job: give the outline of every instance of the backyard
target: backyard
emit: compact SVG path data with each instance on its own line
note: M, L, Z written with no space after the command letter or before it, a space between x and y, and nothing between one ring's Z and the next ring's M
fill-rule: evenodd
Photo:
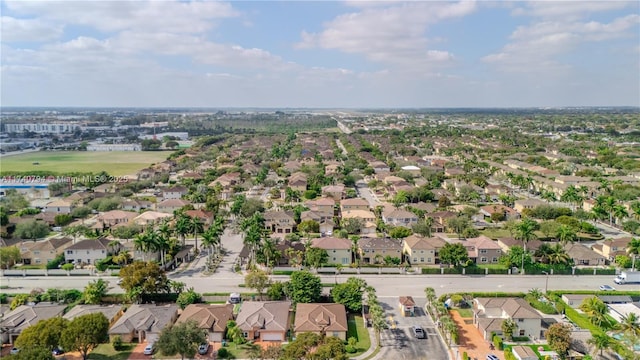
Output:
M368 331L365 326L362 316L356 315L348 315L347 322L348 320L348 326L347 339L353 337L357 339L357 342L355 346L357 350L355 354L349 354L351 358L357 356L368 350L371 344Z

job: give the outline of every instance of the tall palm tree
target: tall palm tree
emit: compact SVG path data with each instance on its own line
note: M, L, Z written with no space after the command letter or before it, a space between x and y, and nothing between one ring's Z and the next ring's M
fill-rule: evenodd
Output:
M607 335L604 333L593 333L592 336L593 337L586 341L588 343L595 346L600 352L600 356L604 355L603 354L603 350L609 348L612 344L612 338Z
M432 306L436 299L435 289L431 287L427 287L424 291L425 291L425 295L427 300L427 306L428 306L430 310Z
M556 236L562 245L565 245L570 242L574 242L577 238L577 234L576 230L572 227L568 225L563 224L558 227L556 234Z
M632 215L634 219L639 220L640 220L640 201L635 201L631 203L630 207L633 213Z
M195 246L195 251L198 251L198 243L197 245L198 234L203 232L204 228L204 224L202 220L197 216L195 216L190 218L189 222L189 226L190 232L194 234Z
M180 237L182 245L184 246L185 245L186 235L190 233L190 218L186 215L183 213L179 213L176 220L175 225L175 230L176 234Z
M608 309L607 305L601 300L594 296L593 297L585 298L581 304L579 308L586 314L589 319L594 325L601 326L609 326L609 321L607 317Z
M574 209L580 204L582 203L583 199L578 190L575 186L571 185L565 190L560 198L561 201L570 203L575 205Z
M640 337L640 318L637 314L633 313L629 313L626 315L621 316L620 322L617 325L617 329L631 336Z
M612 211L613 218L615 219L616 224L619 224L620 220L625 218L629 216L629 214L625 206L624 206L620 204L617 204L613 206Z
M148 235L146 231L144 232L136 235L133 240L134 242L134 248L137 250L142 252L143 260L144 261L146 261L146 255L150 248L150 241Z
M632 271L636 270L635 269L635 264L637 256L640 254L640 238L633 238L630 242L627 247L627 252L631 257L632 255Z
M242 331L238 326L236 322L232 320L229 320L227 324L227 337L234 342L236 349L238 345L238 344L244 342L243 332Z
M550 252L547 254L550 264L567 264L571 261L571 257L567 252L562 245L558 244L553 245L555 246L550 247Z
M529 218L525 218L515 225L515 238L522 241L524 250L523 254L522 267L524 266L524 255L527 251L527 243L531 240L536 239L535 231L538 229L539 225L536 221Z
M113 257L113 261L119 265L121 266L124 265L128 264L131 260L132 258L130 252L125 250L126 251L120 251L117 255Z

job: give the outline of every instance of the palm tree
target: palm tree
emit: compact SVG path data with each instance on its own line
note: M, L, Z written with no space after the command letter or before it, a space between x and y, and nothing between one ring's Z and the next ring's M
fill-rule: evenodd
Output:
M138 234L134 237L134 248L138 251L142 251L143 261L146 261L146 255L150 248L150 241L148 235L148 234L145 230L145 232Z
M621 316L620 322L618 323L617 328L626 334L628 334L633 337L640 337L640 318L637 314L633 313L629 313L626 315Z
M506 338L506 340L511 341L514 332L517 328L517 324L516 323L513 319L509 318L506 318L501 324L501 328Z
M202 233L204 229L204 224L202 220L197 216L195 216L190 218L189 223L190 232L194 234L195 246L195 251L198 251L198 247L197 242L198 233Z
M579 308L586 314L589 319L594 325L601 326L605 326L609 325L609 321L607 317L608 309L607 305L601 300L594 296L593 297L585 298L581 304Z
M424 291L425 291L425 295L427 300L427 304L430 313L432 312L431 309L436 299L436 296L434 288L430 287L426 287Z
M566 202L573 204L577 206L582 203L583 198L580 194L578 190L575 186L571 185L564 192L560 198L561 201ZM575 211L575 206L574 209Z
M113 261L120 265L120 266L128 264L131 260L131 255L129 251L120 251L117 255L113 257Z
M604 333L593 333L592 336L593 337L586 341L588 343L595 346L600 352L600 356L604 355L603 354L603 350L608 348L612 345L612 341L611 337L610 337Z
M227 323L227 336L230 340L234 342L236 348L237 348L238 344L244 342L243 332L242 331L238 326L236 322L230 319Z
M527 251L527 243L531 240L536 239L535 231L538 229L539 225L536 221L529 218L525 218L515 225L515 239L523 241L523 245L524 253L523 251L522 269L524 266L524 255ZM521 272L524 274L524 271Z
M632 271L636 270L635 269L635 262L637 257L640 253L640 238L633 238L630 242L627 247L627 252L631 257L632 255Z
M635 201L631 203L630 207L633 213L633 218L637 220L640 220L640 201Z
M549 263L549 256L552 252L551 246L548 244L544 243L540 245L540 247L534 252L534 256L538 258L541 263Z
M568 225L563 224L558 227L556 234L556 236L562 245L565 245L570 242L574 242L577 238L577 234L576 230L572 227Z
M612 210L612 214L615 219L616 224L618 224L620 220L629 216L629 214L627 210L624 206L620 204L617 204L613 206Z
M558 244L553 245L555 246L550 247L550 251L547 255L550 264L568 264L571 260L571 258L562 245Z
M179 213L176 220L175 225L175 230L181 240L182 246L186 245L185 244L186 235L190 233L190 218L183 213Z

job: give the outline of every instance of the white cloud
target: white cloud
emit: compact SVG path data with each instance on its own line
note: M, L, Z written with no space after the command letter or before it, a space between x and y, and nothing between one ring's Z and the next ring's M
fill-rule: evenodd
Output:
M89 26L104 32L115 32L125 30L152 31L161 31L181 33L195 33L209 30L216 24L213 20L238 16L239 14L229 3L214 1L179 2L167 1L145 1L132 0L128 1L6 1L6 7L15 13L38 17L50 21Z
M20 19L7 16L2 16L0 20L0 27L2 30L1 38L3 42L43 42L53 40L59 38L63 32L63 26L59 24L52 24L33 19Z
M562 20L569 21L578 19L593 13L598 13L632 7L638 8L638 2L621 1L617 0L611 1L595 1L573 0L564 0L562 1L533 1L524 3L524 6L515 8L512 13L515 15L522 15L547 19L552 18Z
M298 48L311 48L336 49L347 53L360 54L373 61L406 66L421 66L438 63L447 62L453 59L453 55L444 50L429 49L430 41L425 34L428 26L445 19L465 16L476 10L476 2L463 1L454 3L446 2L412 2L396 4L389 6L365 6L361 11L344 14L325 24L323 32L315 33L303 32L301 42L297 44Z

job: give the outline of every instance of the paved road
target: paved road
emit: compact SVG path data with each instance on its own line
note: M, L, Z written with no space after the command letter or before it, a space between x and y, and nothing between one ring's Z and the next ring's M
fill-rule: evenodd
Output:
M379 301L385 312L386 317L391 324L390 328L381 332L381 350L377 357L379 359L399 359L416 360L420 359L437 360L444 360L448 359L448 354L445 346L440 337L432 320L425 313L423 309L426 302L426 298L413 297L416 302L416 312L414 317L405 317L400 314L398 303L398 296L392 297L378 297ZM411 328L415 325L422 327L427 335L426 339L416 339Z
M418 297L424 296L424 287L433 287L438 295L454 292L526 292L532 288L545 289L546 276L510 275L492 275L486 276L474 275L468 276L454 275L362 275L360 277L377 290L378 296L397 296L402 295ZM188 287L193 287L198 292L245 292L251 290L236 286L243 281L242 275L229 271L230 267L223 265L221 271L210 276L201 276L197 274L185 273L169 276L174 280L185 282ZM0 277L0 285L8 285L9 289L2 289L8 293L19 293L28 292L34 288L83 289L88 282L98 278L89 276L57 277ZM609 275L597 276L584 275L580 276L548 276L548 289L577 290L597 290L601 284L612 284L613 276ZM321 275L322 283L344 282L350 275ZM117 277L102 277L114 286L113 293L123 292L115 284ZM287 281L289 276L279 275L274 275L272 280ZM617 289L636 289L631 285L618 285Z
M361 180L357 182L356 186L356 190L358 195L366 200L371 208L375 208L380 205L382 205L375 195L373 194L371 189L368 186L364 180Z

